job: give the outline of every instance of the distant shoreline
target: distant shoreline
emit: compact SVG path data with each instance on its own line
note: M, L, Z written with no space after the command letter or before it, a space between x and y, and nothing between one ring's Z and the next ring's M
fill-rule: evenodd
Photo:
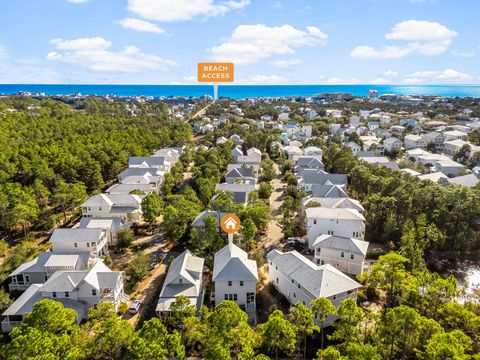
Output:
M480 98L480 85L382 85L361 84L357 85L223 85L219 86L219 96L234 98L275 97L308 97L323 93L349 93L355 96L367 96L369 90L378 90L379 95L386 94L421 96L464 97ZM104 85L82 84L0 84L0 94L5 95L18 94L23 91L35 94L42 94L54 96L62 96L78 94L103 96L108 95L124 96L173 97L190 97L197 98L206 95L213 96L213 85L188 85L184 84L172 85L130 85L108 84Z

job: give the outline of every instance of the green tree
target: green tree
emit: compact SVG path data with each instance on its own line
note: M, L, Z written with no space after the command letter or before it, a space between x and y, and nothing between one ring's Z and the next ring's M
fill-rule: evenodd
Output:
M290 308L289 316L289 320L296 326L298 332L301 339L303 350L303 358L306 359L306 343L307 335L310 335L319 330L319 327L315 323L315 317L314 313L311 308L307 308L302 302L297 302L296 305Z
M129 229L124 228L124 229L119 230L116 235L116 246L119 248L129 248L132 244L134 240L134 236L132 231Z
M459 330L455 330L448 333L438 333L432 336L426 347L425 355L425 359L432 360L454 359L459 360L472 358L468 353L471 349L472 345L471 339Z
M358 333L359 331L357 325L362 319L362 309L358 307L354 299L348 298L341 302L339 307L337 311L338 320L333 325L335 330L329 338L335 340L342 342L342 348L345 349L352 343L356 342L358 338Z
M328 317L336 314L336 309L331 300L324 297L319 297L321 298L314 299L311 304L311 307L316 319L317 319L320 324L321 338L321 349L325 348L324 347L324 332L323 334L324 323Z
M53 195L53 200L55 205L62 211L64 219L64 223L67 221L66 214L68 210L72 209L79 204L85 200L87 196L86 189L85 185L81 183L67 183L63 180L59 180L55 188Z
M242 222L241 227L239 232L241 237L241 244L243 248L247 251L249 251L254 247L255 243L255 236L258 230L255 224L252 219L248 218L247 218Z
M259 186L258 194L261 199L269 199L272 193L272 187L270 183L268 182L261 182Z
M118 359L123 358L124 353L131 344L134 334L134 330L128 321L118 317L112 303L104 302L99 304L96 308L91 309L84 328L84 332L89 338L85 342L85 347L89 354L89 358L96 359Z
M380 289L386 292L387 298L387 307L392 307L399 303L404 294L405 284L409 284L411 286L415 283L415 279L407 273L405 267L409 260L400 255L394 253L390 253L379 257L377 264L373 265L369 272L361 275L360 278L367 286Z
M183 358L185 355L185 349L181 342L180 336L176 333L168 333L167 329L158 318L153 318L153 319L146 321L138 332L134 336L128 348L128 352L131 359L146 360L165 360L175 358Z
M370 344L352 343L347 346L346 353L348 359L365 360L382 360L382 358L375 347Z
M341 355L340 351L335 348L336 347L330 346L325 349L320 349L317 351L317 355L316 360L348 360L348 358Z
M275 310L270 315L267 322L258 326L258 330L262 339L262 346L270 352L274 352L276 360L278 358L279 352L290 354L295 349L296 343L296 330L295 326L285 319L283 313L279 310Z
M128 283L130 286L135 284L144 279L147 275L149 271L149 267L150 255L142 251L134 254L130 261L126 270L126 274L128 277Z
M79 329L75 321L76 315L74 310L64 308L61 303L48 299L44 299L33 306L32 312L27 314L21 325L13 329L10 334L12 341L1 351L6 359L30 359L34 358L55 359L59 358L66 359L78 359L83 358L83 353L80 347L78 336Z
M142 213L143 219L151 225L156 222L157 217L161 215L163 208L163 203L161 197L156 194L149 194L142 199L141 204Z
M12 301L10 298L9 294L5 292L6 291L2 288L0 288L0 312L2 312L5 310L11 305Z

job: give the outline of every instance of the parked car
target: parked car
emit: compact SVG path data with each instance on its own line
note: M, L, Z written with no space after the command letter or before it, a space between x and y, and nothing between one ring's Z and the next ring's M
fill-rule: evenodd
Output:
M131 305L128 310L130 314L137 314L142 304L141 300L135 300Z

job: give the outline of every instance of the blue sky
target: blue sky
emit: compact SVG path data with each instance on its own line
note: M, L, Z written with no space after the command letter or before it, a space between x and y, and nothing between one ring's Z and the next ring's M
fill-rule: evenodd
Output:
M384 84L480 84L480 29L478 25L480 2L471 0L340 0L330 1L280 0L1 0L0 5L0 83L67 83L182 84L195 83L197 61L231 61L235 63L235 84L338 84L361 83Z

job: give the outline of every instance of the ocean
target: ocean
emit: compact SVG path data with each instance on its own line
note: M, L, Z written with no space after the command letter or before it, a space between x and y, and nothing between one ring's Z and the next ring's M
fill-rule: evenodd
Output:
M447 97L475 97L480 98L480 85L219 85L219 96L234 98L264 97L301 96L312 96L322 93L350 93L357 96L364 96L372 89L378 90L379 94L414 95L435 95ZM102 95L113 94L119 96L137 96L141 95L159 97L200 97L204 95L213 96L213 85L93 85L71 84L0 84L0 94L16 94L21 91L27 91L33 93L44 93L48 95L67 95L80 93L86 95Z

